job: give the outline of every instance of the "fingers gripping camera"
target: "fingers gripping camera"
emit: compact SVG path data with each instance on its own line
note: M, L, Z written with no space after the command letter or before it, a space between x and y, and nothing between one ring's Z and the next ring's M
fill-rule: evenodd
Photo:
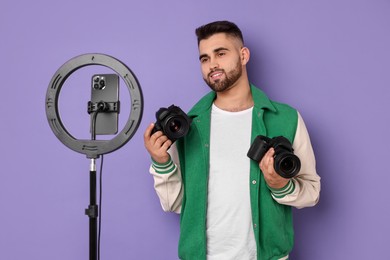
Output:
M167 108L160 108L156 113L156 120L155 125L152 131L152 134L158 131L162 131L173 143L178 139L184 136L188 133L192 119L185 114L180 108L174 105L172 105Z
M273 139L260 135L255 138L247 154L250 159L260 162L263 157L268 150L272 147L275 149L274 162L274 168L277 173L282 177L288 179L294 177L299 171L301 167L300 159L295 155L293 154L293 150L292 146L290 142L286 137L280 136L272 138Z

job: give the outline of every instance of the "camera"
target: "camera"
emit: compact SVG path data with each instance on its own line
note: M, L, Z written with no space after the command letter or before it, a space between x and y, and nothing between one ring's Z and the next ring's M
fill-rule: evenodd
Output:
M106 77L102 76L95 75L93 78L93 88L97 90L101 90L105 88L106 86L105 78Z
M184 136L188 133L192 119L187 116L185 112L183 112L178 106L172 105L167 108L160 108L156 113L156 120L155 125L152 131L152 134L158 131L162 131L173 143L178 139Z
M268 150L273 147L275 151L274 160L274 168L277 173L282 177L288 179L294 177L299 171L301 167L300 159L295 155L293 154L293 150L292 145L288 139L282 136L278 136L273 138L269 138L265 136L260 135L255 138L247 154L250 159L260 162L263 157Z

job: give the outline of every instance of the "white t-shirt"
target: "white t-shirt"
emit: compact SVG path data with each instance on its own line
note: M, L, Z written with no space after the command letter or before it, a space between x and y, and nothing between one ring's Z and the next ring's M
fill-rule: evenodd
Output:
M251 210L250 203L250 180L249 176L250 170L250 160L246 155L251 143L252 108L238 112L229 112L220 109L213 104L211 118L210 149L210 162L208 192L207 221L207 260L216 260L243 259L248 260L256 259L256 243L252 226Z

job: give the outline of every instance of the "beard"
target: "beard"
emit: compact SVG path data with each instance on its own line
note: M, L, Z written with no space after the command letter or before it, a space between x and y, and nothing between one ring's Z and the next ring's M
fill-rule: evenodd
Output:
M217 71L219 71L226 75L224 79L219 79L213 82L211 82L209 75L211 74L209 74L207 78L203 78L206 83L213 91L218 92L222 92L231 88L237 80L241 77L242 73L242 68L239 59L236 65L233 69L226 73L224 69L218 69L214 70L210 73Z

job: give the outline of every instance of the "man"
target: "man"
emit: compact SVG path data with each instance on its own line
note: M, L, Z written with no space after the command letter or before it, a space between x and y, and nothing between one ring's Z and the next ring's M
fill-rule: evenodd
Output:
M152 135L153 123L146 130L144 136L145 146L153 160L150 172L154 176L156 190L164 210L181 213L181 229L179 245L179 257L186 260L199 259L287 259L293 245L292 206L299 208L313 206L318 202L320 189L320 178L316 172L314 155L305 125L299 113L289 106L269 100L264 93L249 83L246 67L250 57L249 49L245 47L241 31L235 24L227 21L218 21L200 27L195 31L198 38L199 57L203 78L212 91L198 102L188 114L193 120L188 135L172 143L160 130ZM274 149L270 148L259 163L246 157L252 140L259 135L264 135L269 137L284 136L292 142L294 153L301 159L301 168L298 174L290 179L285 179L274 171Z

